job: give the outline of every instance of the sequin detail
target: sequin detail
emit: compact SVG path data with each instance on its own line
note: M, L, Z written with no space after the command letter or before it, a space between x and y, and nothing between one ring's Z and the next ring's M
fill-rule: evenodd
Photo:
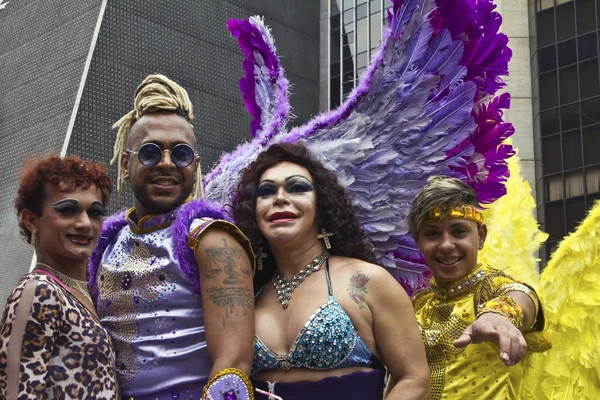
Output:
M485 302L510 288L515 288L518 283L499 271L486 267L478 267L464 278L447 288L438 288L432 279L432 287L416 292L412 299L418 321L420 325L430 371L431 392L430 399L435 400L449 398L487 399L489 395L495 394L496 398L514 398L507 394L515 387L506 382L514 376L518 376L517 366L510 367L516 374L509 376L509 371L499 358L498 345L492 342L486 342L475 345L470 345L463 349L456 348L453 343L475 319L477 305Z
M99 281L99 289L101 296L98 302L103 302L105 307L109 307L112 315L103 319L103 325L107 327L113 337L117 351L117 371L121 385L126 387L136 374L137 368L131 344L138 335L139 329L136 320L136 306L141 301L145 303L153 303L157 301L174 288L166 278L165 274L147 267L154 263L154 258L149 248L145 244L135 241L130 253L124 263L119 266L115 265L103 264Z
M356 331L349 316L335 299L332 293L327 265L326 272L329 291L329 300L312 314L296 337L287 355L277 354L270 350L257 335L254 344L255 353L253 363L252 374L265 370L276 369L306 368L314 370L325 370L356 366L362 366L376 369L383 368L381 364L362 340Z

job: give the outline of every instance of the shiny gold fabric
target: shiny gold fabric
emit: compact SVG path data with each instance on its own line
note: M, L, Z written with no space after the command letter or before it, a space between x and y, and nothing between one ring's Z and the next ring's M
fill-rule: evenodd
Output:
M455 348L453 343L469 325L475 321L476 308L493 298L506 293L508 287L525 293L530 296L537 306L538 302L535 292L524 285L518 284L510 277L497 270L479 266L466 277L445 289L438 288L432 279L430 288L417 292L413 297L413 303L418 321L422 329L422 335L425 345L431 377L431 399L495 399L517 399L516 395L523 372L523 362L511 367L506 367L500 359L498 344L493 342L469 345L464 349Z

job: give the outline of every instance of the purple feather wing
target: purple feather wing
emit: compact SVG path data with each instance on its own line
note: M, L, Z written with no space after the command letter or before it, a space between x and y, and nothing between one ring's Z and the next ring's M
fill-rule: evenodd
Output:
M390 15L390 27L384 29L382 43L355 88L340 107L317 116L307 123L288 132L279 126L266 135L262 132L251 142L240 146L233 153L223 156L219 165L205 179L207 196L213 201L224 202L230 194L240 170L252 161L261 150L273 143L302 141L333 171L352 196L361 224L375 247L378 261L410 292L426 285L430 275L406 226L405 219L414 196L431 175L445 174L463 179L476 189L482 202L490 203L505 193L504 182L509 175L505 160L514 153L511 147L501 143L514 132L511 125L502 120L502 110L509 107L509 94L493 97L504 84L500 77L506 74L511 52L506 46L506 36L497 32L502 20L490 0L418 0L396 0Z
M243 64L244 76L240 80L240 88L244 102L248 111L253 117L251 124L252 137L260 137L264 140L269 140L272 135L284 129L289 117L290 110L288 94L288 82L285 76L285 72L278 59L273 38L269 29L261 18L256 16L245 20L239 20L231 19L227 21L227 26L232 36L238 40L238 44L244 57Z

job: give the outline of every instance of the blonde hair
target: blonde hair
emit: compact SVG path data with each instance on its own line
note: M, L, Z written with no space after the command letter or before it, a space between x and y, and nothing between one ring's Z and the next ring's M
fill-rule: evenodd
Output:
M476 191L471 187L458 179L446 176L431 176L428 180L428 184L422 188L415 198L407 217L407 223L409 230L414 238L418 237L419 232L428 217L431 210L437 207L446 210L456 206L468 204L476 207L480 207L478 200Z
M193 107L186 90L175 82L163 75L156 74L147 76L136 89L134 99L134 108L118 120L111 128L118 129L114 147L113 157L109 164L118 163L117 189L120 193L123 188L126 178L119 161L122 154L126 152L128 137L132 127L143 115L156 112L172 112L183 117L191 124L193 117ZM199 163L192 197L203 197L201 168Z

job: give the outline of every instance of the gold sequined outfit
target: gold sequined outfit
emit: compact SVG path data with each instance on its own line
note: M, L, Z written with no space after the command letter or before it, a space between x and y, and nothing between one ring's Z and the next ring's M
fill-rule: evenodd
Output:
M506 367L500 358L498 344L492 341L467 346L465 349L458 349L452 344L474 320L477 308L494 298L512 291L520 291L530 296L537 308L539 303L535 291L498 270L487 267L478 266L469 275L444 289L437 287L433 278L430 288L419 291L413 297L413 303L418 321L421 327L431 376L431 399L515 399L523 372L523 362L511 367ZM543 317L538 317L534 325L534 330L541 330L543 326ZM541 316L541 308L536 314Z

